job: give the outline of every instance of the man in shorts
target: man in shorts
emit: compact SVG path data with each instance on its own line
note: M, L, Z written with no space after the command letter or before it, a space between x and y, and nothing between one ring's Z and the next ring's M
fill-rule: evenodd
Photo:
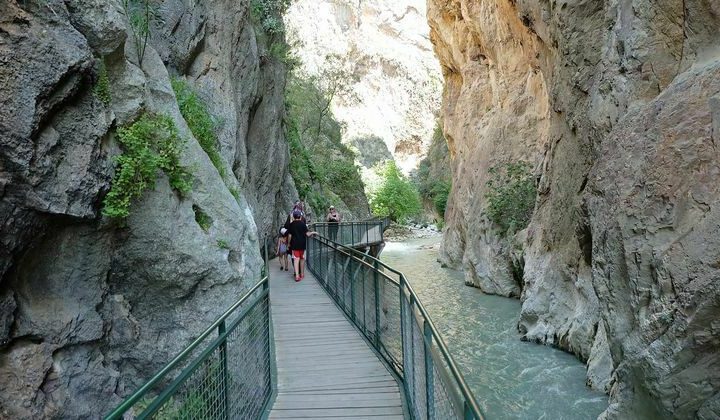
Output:
M317 233L309 230L304 220L302 219L303 215L301 211L296 209L292 212L293 220L289 226L288 230L290 247L291 248L294 262L295 280L297 282L301 281L304 277L305 250L307 249L307 237L317 235Z

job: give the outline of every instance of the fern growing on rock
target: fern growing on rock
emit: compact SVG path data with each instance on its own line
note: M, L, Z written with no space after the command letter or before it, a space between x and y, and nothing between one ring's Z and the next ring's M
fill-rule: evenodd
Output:
M132 201L142 195L144 191L155 186L158 172L161 170L168 176L171 187L182 195L191 191L192 175L188 169L180 164L180 156L183 150L184 142L179 135L173 120L169 116L145 113L134 123L118 129L118 140L124 152L115 158L116 169L110 192L104 198L102 211L105 216L123 218L128 217Z

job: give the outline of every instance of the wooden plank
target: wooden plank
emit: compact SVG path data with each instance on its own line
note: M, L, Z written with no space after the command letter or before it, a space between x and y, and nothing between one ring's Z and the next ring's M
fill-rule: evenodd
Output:
M366 416L370 415L377 416L403 415L403 408L399 406L377 407L348 407L336 408L332 407L326 408L300 409L273 409L270 415L271 418L322 418L326 416L345 417Z
M278 395L269 417L273 419L341 419L403 419L402 400L398 383L355 328L350 323L312 276L309 272L303 281L297 283L276 268L271 268L270 292L276 357Z

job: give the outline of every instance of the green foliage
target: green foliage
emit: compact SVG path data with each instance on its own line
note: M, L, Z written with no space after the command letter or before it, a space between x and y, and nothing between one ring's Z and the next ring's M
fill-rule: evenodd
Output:
M195 215L195 219L198 225L206 232L211 226L213 221L212 218L199 207L197 205L193 205L193 210Z
M208 418L209 413L216 412L223 400L223 389L217 384L221 380L222 370L218 362L209 363L206 361L195 374L195 385L184 394L177 394L167 399L151 417L155 420L200 419ZM134 415L137 416L147 409L157 397L145 397L137 403L133 408ZM229 383L225 386L232 387L234 382L234 378L229 378Z
M383 167L377 168L378 174L382 180L378 190L371 194L370 201L371 208L375 216L382 217L390 217L391 221L402 222L420 213L421 209L420 198L418 192L410 181L406 179L397 167L394 161L391 161Z
M291 0L251 0L250 4L250 8L252 19L261 26L264 32L270 35L280 34L280 33L284 32L284 26L282 16L290 5Z
M527 227L533 212L537 192L534 180L530 171L530 165L525 162L508 163L501 167L493 167L489 169L490 179L486 184L489 190L485 195L487 202L487 214L490 220L500 227L502 235L514 233Z
M160 115L154 115L145 113L131 125L118 129L118 140L124 152L115 158L116 164L116 170L111 189L104 199L103 214L110 217L124 218L128 216L132 200L141 196L144 191L155 186L158 171L162 170L168 176L171 187L181 194L189 192L192 186L192 175L189 170L180 164L180 157L184 144L171 117Z
M177 78L172 78L171 83L172 87L175 92L178 104L181 112L191 131L216 168L223 179L226 177L226 171L224 163L218 149L218 144L217 135L215 131L216 124L204 103L184 80Z
M238 189L233 187L232 186L229 190L231 194L235 199L237 201L241 200L240 199L240 193Z
M300 60L298 56L293 53L292 49L286 42L282 41L278 41L271 43L269 50L270 56L283 63L286 65L288 71L292 71L294 69L300 64Z
M100 59L99 62L98 77L95 85L93 88L93 92L101 102L103 102L106 106L110 104L111 98L109 83L109 79L107 69L103 59Z
M437 213L443 217L445 213L449 196L450 191L452 186L451 181L438 180L432 187L430 193L434 207Z
M364 187L359 171L355 163L355 154L342 143L340 126L330 111L330 102L337 91L338 86L327 81L322 84L318 78L304 77L294 75L288 83L286 94L287 110L285 124L290 153L290 171L301 198L307 200L313 209L326 209L331 203L329 197L336 195L346 203L363 193Z
M307 197L312 187L313 180L316 179L313 165L310 154L301 141L296 121L290 118L286 122L286 137L289 143L290 161L290 173L294 180L298 191L301 197Z
M150 26L151 20L155 17L155 13L150 4L150 0L122 0L122 4L124 12L128 20L130 28L137 54L138 64L142 65L150 33Z
M221 249L229 250L230 248L230 246L226 240L222 239L218 239L217 242L218 247Z
M415 182L422 199L432 203L435 211L443 218L451 188L451 175L450 171L448 147L439 124L436 124L434 135L428 153L427 157L420 162L415 178Z

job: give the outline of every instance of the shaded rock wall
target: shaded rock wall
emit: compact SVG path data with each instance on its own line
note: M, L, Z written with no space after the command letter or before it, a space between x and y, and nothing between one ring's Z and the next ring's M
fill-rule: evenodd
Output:
M94 418L110 410L161 366L259 278L261 240L274 230L296 193L287 172L288 152L282 133L284 70L282 64L263 58L265 49L248 17L248 1L198 4L177 1L165 2L159 7L144 61L140 64L119 1L80 0L67 2L0 2L0 245L0 418ZM114 129L130 122L144 110L170 116L188 142L181 161L194 172L193 191L185 198L178 197L162 174L154 188L132 205L130 218L119 224L101 217L101 200L110 187L113 171L112 157L120 152ZM186 78L218 117L221 152L230 175L223 180L190 132L179 111L170 82L170 74ZM111 103L106 106L93 92L102 59L108 70ZM213 221L207 232L196 223L194 209L202 209ZM219 246L218 241L227 242L229 249Z
M719 416L720 363L717 321L720 283L715 242L719 227L715 217L719 197L717 157L720 44L720 3L709 1L586 1L430 0L428 10L431 35L446 81L443 102L444 129L453 161L453 183L441 256L446 263L464 267L468 281L489 293L521 297L523 303L519 326L526 339L556 345L588 361L588 384L611 392L611 405L605 415L614 418L711 418ZM513 238L503 239L483 214L488 168L518 159L532 163L539 191L531 224Z

